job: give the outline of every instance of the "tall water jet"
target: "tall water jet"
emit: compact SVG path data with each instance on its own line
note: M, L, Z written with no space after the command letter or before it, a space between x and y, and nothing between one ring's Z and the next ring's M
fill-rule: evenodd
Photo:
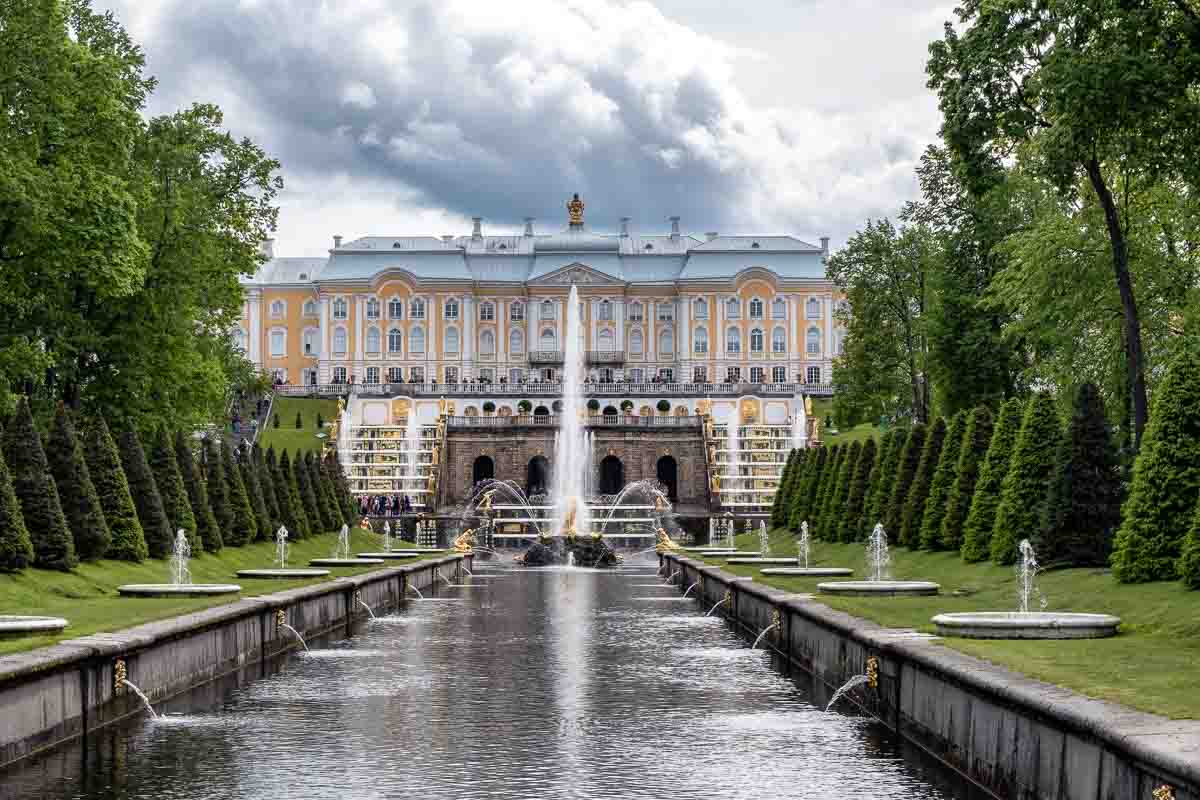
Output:
M807 446L807 415L803 396L802 394L798 406L797 411L793 418L792 443L792 448L798 448L802 450Z
M1047 602L1036 586L1036 577L1039 571L1039 566L1033 546L1028 539L1023 539L1019 544L1019 557L1015 566L1018 591L1018 610L1023 613L1028 613L1030 609L1030 602L1036 596L1039 601L1039 610L1045 610Z
M721 482L723 490L721 500L726 507L732 509L731 503L735 501L739 495L733 493L738 489L742 488L740 478L738 425L737 420L737 411L736 407L730 411L727 424L726 460L725 477ZM730 536L730 545L732 545L732 536ZM728 481L728 489L724 488Z
M818 584L818 592L826 594L869 596L936 595L940 590L939 584L926 581L900 580L892 580L888 578L888 568L890 561L887 535L881 523L877 524L870 535L866 547L866 560L869 570L869 578L865 581L843 581Z
M192 552L187 532L183 529L179 529L176 534L172 553L169 560L169 584L127 584L118 586L118 593L124 596L159 597L169 596L185 597L208 596L235 593L241 590L241 586L234 584L193 584L189 563Z
M867 563L870 568L870 581L880 581L884 579L890 562L890 557L886 532L881 524L877 523L870 536L867 545Z
M185 530L179 529L176 534L173 552L170 561L171 584L176 585L185 585L193 583L188 565L191 554L191 545Z
M406 467L404 476L410 479L401 484L406 493L419 487L417 479L420 475L420 455L422 431L422 427L418 421L414 404L409 407L406 419L404 440Z
M590 455L588 451L584 417L586 413L583 389L584 373L584 354L581 339L580 305L577 287L572 283L568 298L565 317L566 323L564 336L563 405L555 448L552 492L560 521L560 533L568 536L572 533L568 529L573 509L574 533L591 534L591 522L586 502L586 479L590 469Z
M799 567L807 569L809 567L810 549L810 541L808 524L807 520L801 521L800 534L797 543L798 556L797 561Z
M279 569L286 569L287 565L289 549L288 540L288 532L285 526L280 526L276 533L275 539L276 545L276 554L275 563Z
M769 537L765 520L760 520L759 527L759 550L760 556L765 557L768 555L770 547L769 544Z

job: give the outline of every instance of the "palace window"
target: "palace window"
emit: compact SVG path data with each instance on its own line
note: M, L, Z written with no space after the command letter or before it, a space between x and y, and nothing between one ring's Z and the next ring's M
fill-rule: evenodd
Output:
M776 298L772 303L772 309L771 313L772 319L785 319L787 316L787 302L782 298Z
M452 366L448 366L444 368L444 379L447 384L458 384L459 372L458 367Z
M317 303L313 300L309 299L304 302L302 310L305 317L313 317L317 316Z
M443 350L445 354L457 354L459 351L459 331L455 328L449 328L445 331L444 338L444 345Z
M494 321L495 317L495 307L493 303L489 302L485 302L480 305L480 310L479 317L481 321Z
M785 353L787 348L786 335L785 329L781 327L776 327L772 333L772 352L779 354Z
M458 319L459 315L459 304L457 300L453 298L445 300L444 307L444 318L449 320Z
M612 314L612 304L607 300L602 300L599 305L599 320L604 321L611 321L613 317Z
M644 319L644 308L641 302L635 302L630 306L629 317L629 322L642 322Z
M726 376L726 382L733 383L740 383L741 379L741 374L740 367L733 366L727 367Z
M494 383L494 369L490 368L480 368L478 375L479 380L489 383Z
M660 334L659 341L659 353L663 355L669 355L674 353L673 333L669 328Z
M410 310L410 319L425 319L425 309L426 305L424 300L420 298L413 298L410 302L409 306Z
M344 356L347 351L347 342L348 338L346 329L339 327L333 332L333 354Z
M380 367L368 367L366 370L366 378L365 382L368 384L376 384L380 383Z
M819 384L821 381L821 368L818 366L809 366L806 371L806 382L810 384Z
M400 298L394 297L389 300L388 310L389 318L393 320L401 320L403 317L403 313L404 303Z
M318 381L318 370L314 368L309 368L302 370L302 380L305 385L316 386Z
M772 383L786 383L786 368L782 366L777 366L772 368Z
M707 300L698 298L693 303L693 315L696 320L704 320L708 318L708 304Z
M397 328L391 328L388 333L388 353L399 354L402 350L402 340L403 338L401 330Z
M286 355L286 332L281 329L273 329L270 335L270 348L271 356L276 357L281 357Z
M381 336L380 331L376 328L372 327L367 330L365 341L365 349L367 354L379 354L381 345Z
M815 298L811 298L806 302L805 309L805 314L807 319L821 319L821 304L819 299Z
M643 336L640 330L634 330L630 332L629 341L629 349L631 353L640 355L643 351Z
M334 319L344 320L348 318L348 304L345 298L339 298L334 299L332 303L332 313Z
M514 384L519 384L524 378L524 370L517 368L509 369L508 382Z
M280 319L285 316L286 306L282 300L275 300L270 305L270 317L274 319Z
M524 302L516 301L510 304L509 309L510 321L523 321L525 317Z
M547 328L541 332L539 343L539 348L543 351L554 351L557 349L556 334L553 329Z
M522 354L524 351L524 336L520 329L513 329L509 335L509 352L513 354Z
M318 356L320 352L319 330L314 328L306 328L303 332L303 348L305 356Z
M412 330L409 335L409 340L408 347L410 355L415 354L424 354L425 350L425 335L423 329L418 327Z
M338 384L345 384L347 381L347 371L345 367L338 366L333 369L332 378L333 383Z
M750 346L751 352L758 353L763 352L764 346L764 335L762 329L756 328L751 331L750 338Z
M597 347L600 352L614 352L614 339L613 332L607 328L598 332L597 343Z
M741 307L739 299L735 298L729 298L725 303L726 318L732 320L736 320L741 318Z
M640 368L635 368L628 371L628 381L634 383L642 383L644 378L644 371Z
M726 343L726 353L741 353L741 347L740 331L736 328L729 328L727 332Z
M412 382L419 383L424 383L425 379L424 366L414 366L409 368L410 379Z
M661 322L670 322L674 320L674 302L660 302L656 304L657 312L657 320Z
M749 304L749 317L752 319L762 319L764 312L764 305L761 299L757 298L753 298Z
M667 383L670 383L674 381L673 368L661 368L658 373L660 380Z
M549 300L544 300L540 306L540 318L543 320L553 320L556 318L555 307L554 303Z
M403 383L403 372L401 367L392 367L387 370L388 383Z
M480 340L480 353L483 355L494 355L495 351L495 335L491 330L486 330L481 333Z
M750 383L759 384L765 383L765 370L761 367L750 367Z
M371 296L366 303L366 317L369 319L378 319L380 315L380 304L377 298Z
M821 335L819 329L815 327L810 327L807 333L806 342L806 352L810 355L819 355L821 351Z
M700 327L695 330L693 339L694 345L694 352L697 354L706 354L708 351L708 334L706 328Z
M692 379L693 383L703 384L708 382L707 367L694 367Z

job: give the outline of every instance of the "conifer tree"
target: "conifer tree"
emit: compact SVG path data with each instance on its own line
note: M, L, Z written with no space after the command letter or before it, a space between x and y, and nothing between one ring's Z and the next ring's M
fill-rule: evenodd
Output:
M945 515L949 496L958 472L958 463L968 425L968 411L960 411L952 417L947 429L938 463L930 486L924 514L922 515L919 534L919 548L931 550L944 549L940 537L940 528Z
M284 523L292 533L292 538L304 538L308 535L309 529L307 514L301 499L296 477L287 450L284 450L280 457L277 475L277 489L287 496L287 508L285 512Z
M342 523L342 516L336 498L333 493L333 487L326 474L321 468L319 455L309 451L305 457L305 464L309 472L310 480L314 490L323 526L326 531L333 531L339 529Z
M1193 590L1200 589L1200 497L1199 495L1192 525L1184 540L1177 566L1178 573L1187 587Z
M29 533L25 525L19 502L13 489L4 457L0 457L0 572L15 572L23 569L33 563L35 555Z
M990 543L991 561L1001 565L1013 564L1017 556L1018 541L1035 536L1041 522L1047 495L1047 486L1053 476L1056 457L1064 433L1053 396L1046 391L1034 395L1028 404L1009 470L1002 485L1001 498Z
M974 563L987 559L990 554L990 540L1000 499L1003 481L1007 474L1021 423L1023 404L1019 398L1011 398L1003 404L993 427L992 437L978 473L965 524L962 528L960 554L965 561ZM949 527L951 522L943 522L943 542L952 542L950 535L956 532Z
M148 547L116 444L103 418L98 416L87 420L84 426L84 451L92 481L110 532L110 543L106 554L107 558L141 563L148 555Z
M150 557L159 559L168 557L172 553L174 536L167 518L156 482L148 464L140 438L135 429L131 428L119 434L119 445L122 463L142 528Z
M838 540L845 542L853 542L861 539L864 505L872 472L875 467L877 448L874 438L868 438L863 444L857 460L854 465L843 514L839 523Z
M222 440L220 447L220 455L228 501L233 515L233 525L229 535L224 541L231 546L242 546L253 541L258 534L258 522L256 518L231 447L226 440Z
M993 422L991 412L986 407L980 406L971 411L961 446L958 463L954 471L955 478L947 493L944 509L936 536L938 549L961 550L965 528L982 465L986 457L993 433Z
M795 490L787 513L789 530L798 534L802 523L814 514L816 503L816 496L828 459L828 452L826 448L820 447L812 450L807 460L807 465L803 473L798 478Z
M213 513L206 486L192 451L182 431L177 431L174 440L174 448L177 465L186 490L201 547L193 546L193 553L202 550L214 553L222 549L223 543L219 525Z
M905 440L897 466L896 476L891 487L883 521L884 527L890 537L897 537L902 523L904 506L918 468L926 437L926 427L918 422L912 426Z
M263 496L271 526L271 538L282 523L284 522L274 484L274 471L267 463L265 453L256 442L251 450L251 459L257 474L259 486Z
M203 543L199 536L197 524L186 487L176 459L174 445L165 428L160 428L156 434L150 452L150 465L156 481L170 530L176 532L181 529L185 531L192 551L199 554L203 549Z
M1097 386L1085 382L1078 388L1072 418L1058 450L1054 473L1047 494L1040 532L1034 540L1039 560L1044 565L1108 566L1113 537L1120 522L1121 480L1119 460L1106 420L1104 404Z
M1111 560L1115 577L1122 583L1134 583L1177 578L1183 539L1193 523L1197 497L1200 493L1200 342L1192 341L1185 343L1154 391L1152 412L1134 468L1128 499L1124 506Z
M293 470L299 495L306 518L309 524L308 530L312 536L323 532L324 527L315 492L310 479L303 455L298 452L293 462Z
M3 444L13 490L19 502L22 515L34 549L34 565L40 568L70 571L77 563L74 542L61 506L58 494L27 400L22 396L5 432Z
M784 508L790 508L789 497L791 487L790 483L795 473L798 456L800 451L794 447L789 453L775 493L771 514L771 527L775 528L783 524Z
M883 508L890 493L890 487L896 473L900 454L907 431L895 428L891 428L883 434L872 473L869 491L864 504L863 517L864 535L869 534L876 524L882 521Z
M846 502L849 490L862 449L862 442L856 441L851 443L838 469L827 513L823 515L819 537L826 541L837 541L840 525L846 510Z
M203 468L205 484L212 513L216 521L221 540L223 546L233 546L237 543L234 531L235 521L227 482L218 443L214 438L209 437L205 440L203 448Z
M265 459L268 471L272 472L272 479L280 509L280 520L282 525L287 528L292 538L300 538L304 535L301 526L301 521L297 513L285 474L284 465L277 460L273 447L268 447ZM290 470L290 463L286 469Z
M826 512L832 501L832 489L847 448L840 445L834 445L827 456L825 465L810 516L809 523L810 534L814 538L819 538L821 529Z
M359 518L358 506L350 490L349 482L340 462L336 449L333 449L327 457L326 462L329 466L329 473L335 487L343 512L344 523L350 525L355 524Z
M258 478L258 473L252 459L252 453L249 447L242 447L238 461L238 467L255 518L256 526L254 540L259 541L271 541L275 528L272 527L272 519L267 508L264 493Z
M47 443L46 455L73 538L76 553L79 559L85 561L97 560L104 557L111 542L111 535L73 423L64 405L60 403Z
M903 505L900 528L896 539L900 545L914 549L919 548L919 526L924 514L929 491L947 432L947 425L944 417L938 417L928 428L916 471L913 477L908 495Z

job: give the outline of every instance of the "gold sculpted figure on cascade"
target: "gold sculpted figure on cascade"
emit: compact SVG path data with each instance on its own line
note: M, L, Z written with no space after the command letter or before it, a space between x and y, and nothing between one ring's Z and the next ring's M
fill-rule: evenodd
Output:
M473 529L468 529L454 539L452 547L455 552L462 553L471 553L473 547L477 542Z
M656 544L655 549L657 553L661 554L674 551L679 551L682 549L679 544L675 543L661 526L656 532Z
M583 215L585 206L584 202L580 199L579 194L575 193L570 201L566 205L569 215L569 223L574 226L579 226L583 225Z

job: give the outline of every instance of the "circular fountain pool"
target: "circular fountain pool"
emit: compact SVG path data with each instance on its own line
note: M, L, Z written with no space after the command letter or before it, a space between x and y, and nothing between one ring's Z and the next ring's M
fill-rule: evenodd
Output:
M11 638L42 634L55 633L64 629L69 624L66 619L54 617L38 616L0 615L0 638Z
M908 596L937 595L940 590L940 584L925 581L869 580L867 581L843 581L820 583L817 587L820 593L832 595L877 597L884 596Z
M931 618L939 634L965 638L988 639L1061 639L1102 638L1115 635L1121 621L1119 617L1103 614L1056 612L1018 612L969 612L940 614Z
M146 597L199 597L238 593L242 587L235 584L129 584L118 586L118 593L123 596Z
M308 565L319 567L348 567L378 565L384 563L384 559L377 557L360 557L356 558L335 558L337 557L311 559Z
M789 565L798 566L798 561L796 558L782 557L731 557L726 559L728 564L762 564Z
M819 567L782 567L778 568L765 568L760 570L760 574L779 576L808 577L829 577L848 576L853 574L853 569L847 568Z
M418 552L409 550L395 550L397 551L374 552L366 552L357 554L358 559L397 560L415 558L423 554Z
M298 579L330 576L330 570L326 569L294 568L261 568L259 569L243 569L236 572L237 576L243 578L274 579Z

